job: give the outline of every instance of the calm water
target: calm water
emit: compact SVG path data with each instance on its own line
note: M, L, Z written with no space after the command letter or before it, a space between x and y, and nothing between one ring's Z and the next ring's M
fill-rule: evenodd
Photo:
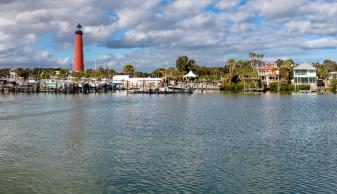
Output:
M280 192L291 193L309 192L314 193L337 193L337 95L258 95L220 94L166 95L124 95L120 94L58 95L38 95L18 95L0 96L0 193L177 193L276 193Z

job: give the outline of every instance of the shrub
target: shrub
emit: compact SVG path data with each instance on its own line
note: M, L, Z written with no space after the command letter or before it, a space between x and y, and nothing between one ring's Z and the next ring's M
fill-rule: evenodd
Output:
M297 90L310 90L311 86L306 84L307 85L298 85L296 86Z
M269 85L270 91L275 92L277 92L278 88L278 82L271 82Z
M235 90L235 83L231 82L227 82L223 84L222 89L227 91L231 91Z
M255 82L250 82L252 81L248 82L245 83L246 87L247 89L247 87L251 88L255 88L258 84L256 86Z
M274 92L281 91L291 91L295 89L293 88L295 88L293 84L289 84L286 82L273 82L269 84L270 91ZM306 85L304 86L301 87L303 88L308 87ZM308 85L309 87L310 90L310 85ZM305 89L301 89L303 90Z
M222 89L226 91L243 91L244 87L244 82L240 82L236 84L232 82L227 82L223 84L221 88ZM249 86L247 85L246 85L247 87Z
M335 92L337 88L337 79L333 78L334 79L330 80L330 85L329 83L330 90Z
M287 91L288 89L288 83L284 82L279 82L279 87L280 91Z
M295 89L295 88L294 84L290 84L287 86L287 90L290 91L296 90Z
M238 91L243 91L244 89L244 84L245 86L244 82L240 82L235 85L235 90Z

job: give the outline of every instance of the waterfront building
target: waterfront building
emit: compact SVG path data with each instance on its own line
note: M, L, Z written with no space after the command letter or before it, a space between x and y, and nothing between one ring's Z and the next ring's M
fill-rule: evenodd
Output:
M160 85L160 81L161 83L162 78L153 78L150 77L146 78L129 78L126 80L128 88L136 88L151 89L158 88Z
M276 64L272 63L271 63L264 64L266 65L256 67L256 70L260 79L267 82L267 84L268 86L270 82L279 81L279 69Z
M113 78L112 84L119 85L123 86L123 88L145 88L143 87L150 88L154 88L159 86L162 80L162 78L153 78L149 77L145 78L130 78L129 75L115 75Z
M329 71L328 76L329 81L331 79L335 79L333 78L337 79L337 72L330 72Z
M129 79L131 77L128 75L117 75L113 76L113 83L123 83L124 81Z
M83 43L82 34L83 36L82 27L80 23L77 25L77 29L75 33L76 37L75 38L75 45L74 60L74 64L73 68L74 72L79 72L84 71L83 48Z
M116 75L114 76L113 76L112 80L112 84L118 87L122 87L126 88L127 86L127 80L129 79L129 75Z
M294 82L296 85L307 84L314 86L316 86L316 79L317 75L316 72L316 68L306 63L304 63L294 67Z

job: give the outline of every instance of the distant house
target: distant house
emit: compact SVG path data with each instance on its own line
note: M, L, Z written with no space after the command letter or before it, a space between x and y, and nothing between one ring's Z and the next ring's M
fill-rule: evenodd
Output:
M328 78L329 80L335 78L336 80L337 76L337 72L329 72L328 74Z
M316 79L317 75L316 72L316 68L306 63L304 63L299 65L295 67L294 68L294 83L298 85L304 84L315 85L316 85Z
M276 64L272 63L271 63L264 64L266 65L256 67L257 72L259 77L260 77L262 81L266 81L268 85L270 83L268 82L278 81L279 79L279 69Z

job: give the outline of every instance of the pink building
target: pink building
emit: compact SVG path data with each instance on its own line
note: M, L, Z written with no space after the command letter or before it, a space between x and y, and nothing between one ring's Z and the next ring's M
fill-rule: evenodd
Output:
M266 81L268 85L270 83L268 82L279 81L279 69L276 64L272 63L266 63L266 64L262 66L256 67L258 74L262 81Z

